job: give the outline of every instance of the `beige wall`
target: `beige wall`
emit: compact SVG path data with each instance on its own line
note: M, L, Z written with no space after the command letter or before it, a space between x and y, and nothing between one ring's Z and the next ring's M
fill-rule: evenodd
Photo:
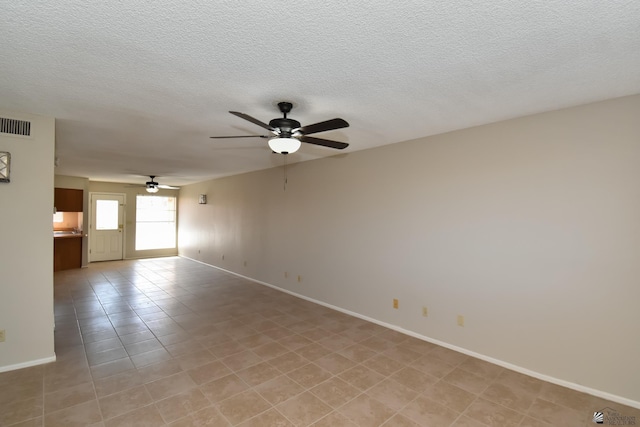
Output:
M146 250L142 251L135 251L135 244L136 216L136 198L137 194L148 195L144 187L136 187L129 184L89 181L88 187L89 193L116 193L125 194L125 205L124 244L124 253L123 255L125 259L177 255L177 249ZM178 190L171 190L161 189L154 195L165 196L173 196L178 197ZM144 180L141 178L141 184L144 185ZM89 220L87 215L87 226Z
M559 381L640 403L640 342L638 335L640 321L640 96L633 96L483 126L417 140L289 166L287 188L283 191L283 169L274 169L185 186L180 193L179 245L181 254L404 329ZM209 204L198 205L197 196L207 193ZM458 314L465 316L465 327L455 325ZM392 298L399 298L400 309L392 309ZM422 306L428 306L430 316L422 318Z
M54 169L55 120L51 118L0 110L0 116L32 122L32 139L5 135L0 135L0 151L11 152L11 183L0 183L0 329L6 330L6 341L0 344L0 372L55 360L53 333L54 324L53 307L53 251L52 228Z

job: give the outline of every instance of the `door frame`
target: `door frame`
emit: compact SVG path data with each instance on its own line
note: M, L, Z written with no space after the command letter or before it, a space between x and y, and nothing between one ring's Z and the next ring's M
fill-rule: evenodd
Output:
M91 255L92 242L93 198L94 195L102 195L100 194L115 196L123 196L122 239L122 260L126 259L126 234L127 230L126 223L126 209L127 203L126 201L127 197L126 193L121 193L101 191L95 191L93 192L89 192L88 211L88 219L89 227L87 228L88 232L88 263L91 263L92 253Z

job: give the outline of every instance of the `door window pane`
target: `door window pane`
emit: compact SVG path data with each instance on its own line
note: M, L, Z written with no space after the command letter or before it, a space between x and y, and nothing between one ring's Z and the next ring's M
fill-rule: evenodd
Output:
M96 200L96 230L118 230L118 208L119 202L115 200Z

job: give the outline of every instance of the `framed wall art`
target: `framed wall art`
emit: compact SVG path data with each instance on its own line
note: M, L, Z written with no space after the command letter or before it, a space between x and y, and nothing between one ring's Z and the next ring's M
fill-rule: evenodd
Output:
M9 152L0 152L0 183L10 183L10 162L11 156Z

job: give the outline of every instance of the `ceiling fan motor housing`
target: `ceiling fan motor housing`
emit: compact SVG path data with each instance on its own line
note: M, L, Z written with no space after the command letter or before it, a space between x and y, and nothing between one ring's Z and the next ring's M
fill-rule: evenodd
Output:
M269 123L269 126L275 129L280 129L280 137L286 138L291 137L293 129L301 128L301 123L293 119L283 118L272 119Z

